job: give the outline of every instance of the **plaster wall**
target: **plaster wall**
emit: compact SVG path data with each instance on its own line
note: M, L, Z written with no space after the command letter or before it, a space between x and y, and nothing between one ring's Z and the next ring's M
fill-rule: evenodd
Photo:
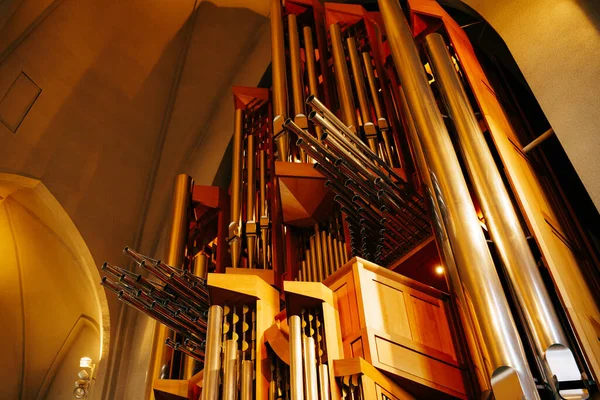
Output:
M593 0L506 0L502 1L488 0L462 0L480 14L499 34L507 45L534 94L597 208L600 209L600 156L600 78L600 4Z

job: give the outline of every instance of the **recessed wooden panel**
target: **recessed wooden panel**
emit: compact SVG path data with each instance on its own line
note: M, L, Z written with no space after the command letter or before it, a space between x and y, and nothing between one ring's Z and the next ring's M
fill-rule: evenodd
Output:
M414 308L415 326L413 327L414 339L422 344L451 355L455 358L454 349L451 340L449 329L444 310L439 302L433 303L415 296L411 296L411 301Z
M352 358L353 357L363 357L364 359L364 350L362 341L362 337L359 337L358 339L351 343Z
M412 337L405 300L404 291L375 280L373 280L374 286L373 298L370 299L373 304L379 304L378 309L373 308L365 310L368 314L368 318L373 322L372 326L379 330L395 335L399 335L411 339ZM376 315L376 313L380 314L380 317Z
M390 368L390 372L396 370L411 374L417 377L427 380L433 384L445 387L459 393L465 393L465 390L460 369L453 367L429 357L398 345L385 339L375 336L375 342L377 355L379 363Z
M9 89L0 102L0 121L10 130L15 133L41 92L41 90L25 73L21 72Z
M342 337L343 340L351 334L352 334L354 329L352 325L353 315L349 292L348 284L346 282L342 285L333 292L335 301L338 309L340 320L340 325Z

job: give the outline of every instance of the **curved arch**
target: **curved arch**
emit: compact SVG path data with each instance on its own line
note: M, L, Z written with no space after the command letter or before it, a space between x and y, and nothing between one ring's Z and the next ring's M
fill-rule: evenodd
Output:
M98 353L94 355L98 373L97 377L103 376L106 369L110 338L110 322L108 302L104 291L100 284L100 275L92 255L79 231L65 210L45 185L41 181L19 175L4 173L0 173L0 203L3 207L10 223L10 216L16 212L32 221L51 237L54 243L59 243L74 261L71 265L77 265L81 269L80 274L85 278L86 296L89 296L94 309L94 315L85 318L98 330L100 339ZM17 237L13 233L13 241ZM49 266L53 260L49 259ZM39 251L44 252L45 248Z

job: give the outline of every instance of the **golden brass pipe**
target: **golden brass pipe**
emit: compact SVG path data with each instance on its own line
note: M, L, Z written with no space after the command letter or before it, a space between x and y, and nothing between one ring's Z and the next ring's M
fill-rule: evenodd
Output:
M310 250L308 249L306 250L305 251L306 271L306 281L310 282L314 281L313 274L313 268Z
M345 243L340 240L338 243L340 254L340 259L342 263L342 265L345 265L348 261L348 257L345 246Z
M356 92L359 103L359 109L361 116L364 131L370 148L373 153L379 155L379 151L377 139L377 133L376 128L372 121L368 102L364 77L359 57L356 41L355 37L348 37L346 41Z
M222 400L237 400L237 394L238 350L238 344L236 340L231 339L226 341L225 346L224 362L225 364L223 380L223 393Z
M341 30L338 23L330 24L330 32L332 47L332 51L334 63L334 72L343 122L355 135L357 130L356 113L356 108L354 104L353 94L346 62L346 58L343 47Z
M315 344L314 338L310 337L304 336L303 340L305 373L306 379L305 378L306 398L308 400L319 400L318 395L318 380L316 367Z
M258 227L255 216L256 185L255 180L256 165L255 164L256 157L255 138L255 134L249 134L247 138L247 152L246 156L247 176L247 185L246 192L247 196L246 209L247 218L246 227L246 236L248 263L248 268L254 268L254 259L256 247L256 243L258 231Z
M302 74L300 52L299 34L298 32L297 19L295 14L288 14L288 34L289 42L290 64L290 70L292 87L292 91L294 114L294 122L303 129L308 129L308 124L304 108L304 87L302 81ZM300 162L307 162L306 152L302 149L300 149Z
M200 252L192 259L192 271L191 271L194 275L206 280L208 272L210 258L206 253Z
M206 350L204 364L202 400L217 400L219 396L219 379L221 367L221 342L223 322L223 308L217 305L214 305L209 308L207 320L208 324L206 340Z
M262 148L259 153L259 163L260 173L259 177L260 181L260 206L259 213L260 211L259 219L261 238L262 256L261 260L263 269L268 269L269 261L268 253L269 249L268 243L269 237L269 220L266 197L267 185L267 166L266 151Z
M426 35L425 45L438 85L458 134L458 140L467 168L491 235L508 276L513 285L517 301L523 312L525 323L529 326L535 347L549 377L556 375L559 381L579 380L580 372L572 352L568 347L569 343L542 278L513 205L469 101L442 36L437 33Z
M379 97L377 89L376 79L374 73L372 59L369 52L362 52L363 63L364 63L368 83L375 112L378 121L378 127L381 129L388 129L387 121L385 118ZM384 122L384 126L382 126L381 122Z
M306 262L303 260L301 263L301 267L299 271L298 272L298 280L301 281L305 281L304 274L305 269L306 271Z
M321 245L324 267L324 279L326 278L333 273L330 262L329 261L329 255L327 239L327 235L326 231L322 230L324 231L320 231Z
M324 260L324 254L322 245L320 232L318 223L314 225L315 239L315 244L316 250L317 264L319 276L319 281L321 281L325 278L326 274L326 270Z
M185 174L181 174L177 176L173 198L170 222L170 227L167 240L167 247L165 250L165 262L169 265L178 269L182 269L189 226L189 217L191 197L191 193L193 186L193 181L191 177Z
M193 181L191 177L185 174L179 174L176 179L173 195L169 229L165 251L165 261L170 265L179 269L183 268L183 262L185 254L185 248L188 235L189 223L189 216L191 197L191 193L193 186ZM153 344L153 365L150 366L153 379L162 378L173 378L170 375L173 368L172 363L173 350L163 345L168 338L174 339L175 334L163 325L157 324L155 330L155 341Z
M339 249L338 241L337 237L332 239L333 245L332 251L335 259L336 270L340 268L342 266L341 263Z
M397 0L377 0L385 27L393 60L406 96L407 103L417 129L417 139L423 150L428 167L423 173L431 175L434 190L451 245L461 280L478 318L478 324L488 349L492 370L491 383L496 398L515 398L540 399L514 322L476 213L451 140L433 95L409 26Z
M270 18L271 38L273 97L273 134L276 140L279 161L287 161L289 156L289 140L287 132L283 128L283 123L287 118L287 97L285 56L284 41L284 34L283 30L281 0L270 0Z
M320 249L320 245L317 245L320 241L318 237L318 232L316 232L316 235L311 236L310 239L311 255L313 264L313 268L315 271L314 277L316 282L320 282L323 280L322 271L323 266L321 258Z
M302 348L302 323L299 315L293 315L288 318L290 355L290 382L291 400L304 400L303 381Z
M243 142L243 109L235 109L234 133L233 142L232 167L231 192L231 197L229 235L229 243L232 261L232 267L235 268L239 267L239 263L241 252L241 216L242 178Z
M329 260L330 265L331 273L334 273L338 268L334 255L333 244L333 239L331 233L327 233L327 252Z
M315 60L315 51L313 41L312 28L306 25L303 29L303 33L305 49L306 66L309 85L309 92L316 95L319 93L318 80L316 67ZM322 134L322 130L320 126L315 126L315 132L318 140Z
M241 363L241 378L240 376L241 384L241 393L240 400L254 400L253 385L254 365L253 361L249 360L243 360Z

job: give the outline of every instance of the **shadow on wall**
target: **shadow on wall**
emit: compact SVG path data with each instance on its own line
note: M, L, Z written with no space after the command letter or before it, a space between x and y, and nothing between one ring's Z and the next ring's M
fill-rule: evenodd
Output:
M90 357L102 370L108 345L108 309L105 297L98 284L99 275L91 255L79 233L65 211L44 185L36 180L9 174L0 174L0 285L0 320L3 326L0 336L0 362L2 398L21 399L64 399L72 396L81 357Z
M600 33L600 3L596 0L575 0L581 7L584 11L586 15Z

